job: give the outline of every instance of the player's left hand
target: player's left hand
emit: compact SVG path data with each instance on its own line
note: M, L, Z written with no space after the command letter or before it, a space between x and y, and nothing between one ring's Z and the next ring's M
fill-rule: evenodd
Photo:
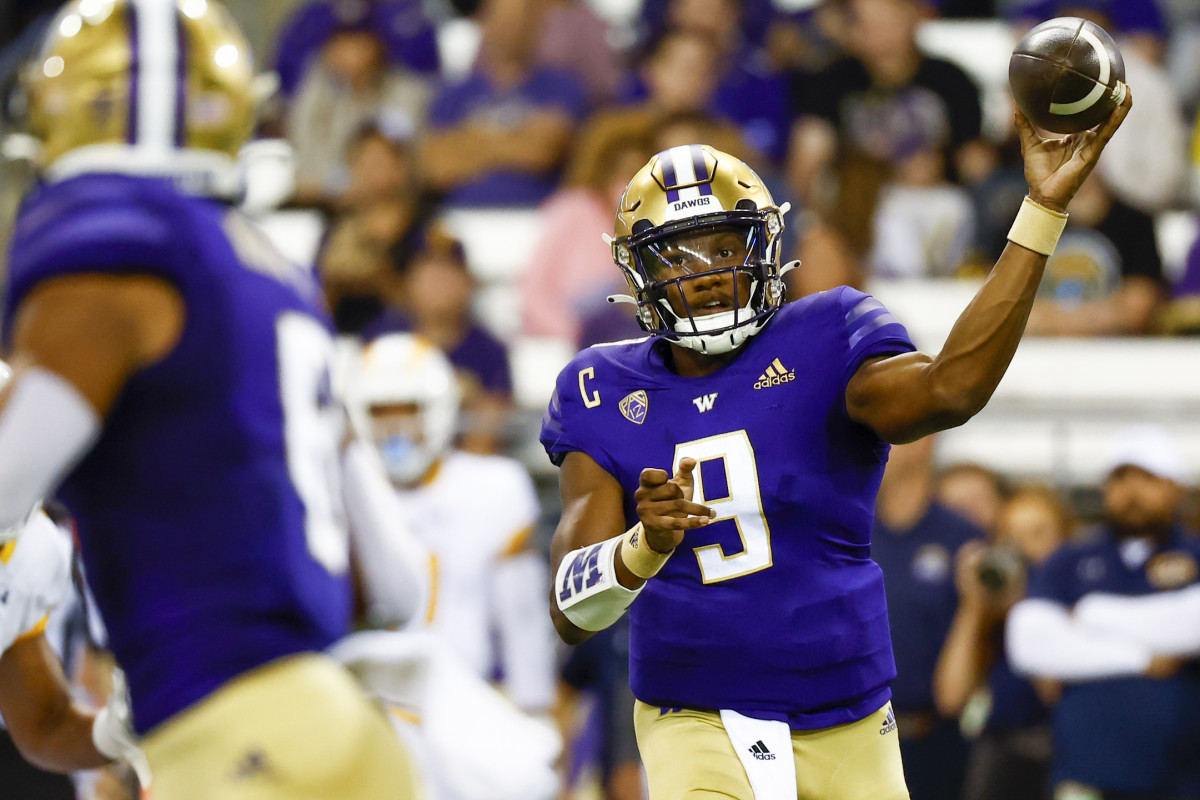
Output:
M1026 179L1028 183L1030 198L1045 207L1058 211L1065 211L1068 204L1092 170L1105 146L1127 116L1132 104L1132 90L1127 87L1125 99L1104 124L1094 129L1057 138L1044 138L1037 133L1029 121L1018 109L1015 113L1015 122L1020 139Z
M693 472L697 465L695 459L685 458L680 461L676 474L672 476L664 470L649 468L643 470L639 479L639 486L634 495L639 519L642 523L648 545L651 549L661 553L669 553L681 542L686 531L706 525L715 517L715 512L706 506L693 502L694 485Z
M137 741L130 722L130 702L123 672L119 669L113 669L113 688L105 707L98 712L92 728L93 743L101 754L114 761L127 763L133 770L142 788L149 788L152 780L149 764Z

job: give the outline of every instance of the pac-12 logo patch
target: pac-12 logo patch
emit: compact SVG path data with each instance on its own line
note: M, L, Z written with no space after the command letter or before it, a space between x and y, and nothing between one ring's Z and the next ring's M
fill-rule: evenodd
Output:
M628 420L639 425L643 423L648 411L648 398L644 390L637 390L624 397L619 404L619 409L622 415Z

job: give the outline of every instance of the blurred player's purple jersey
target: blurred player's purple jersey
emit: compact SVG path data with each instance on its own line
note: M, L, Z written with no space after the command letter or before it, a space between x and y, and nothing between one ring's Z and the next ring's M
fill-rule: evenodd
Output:
M795 729L823 728L860 719L880 708L890 697L889 683L895 675L881 571L870 558L870 538L875 500L889 448L873 432L849 419L845 405L845 387L858 365L872 356L913 350L907 332L876 299L844 287L783 306L733 363L706 377L681 378L664 363L665 343L648 340L596 346L582 352L561 374L542 427L541 441L556 464L571 450L586 453L623 485L627 523L637 521L633 497L644 467L673 470L683 456L698 460L695 500L716 509L717 521L690 533L657 577L649 581L631 609L631 681L634 694L644 702L668 708L732 709L753 717L786 720Z
M87 273L161 276L176 287L187 308L179 344L163 361L134 375L118 398L93 449L69 475L58 494L76 518L88 578L110 636L111 649L128 675L136 728L147 731L242 672L287 654L322 649L346 631L349 619L349 591L336 480L336 414L329 383L330 329L318 305L318 289L310 273L285 262L239 213L220 203L183 195L164 179L88 175L40 188L23 205L12 246L4 318L11 327L14 310L37 285L60 275Z

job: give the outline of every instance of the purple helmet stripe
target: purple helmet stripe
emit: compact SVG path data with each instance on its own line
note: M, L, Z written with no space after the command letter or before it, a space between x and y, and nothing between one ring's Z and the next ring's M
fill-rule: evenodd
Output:
M698 145L691 145L689 148L692 159L693 167L697 183L709 182L710 177L704 157L703 149Z
M140 89L140 68L139 25L137 8L135 4L130 3L126 7L130 54L130 79L128 105L126 139L129 144L136 144L138 135L139 123Z
M177 147L185 147L186 121L187 75L187 41L185 25L177 8L175 14L176 35L177 41L176 64L174 131L174 142Z
M665 151L659 155L662 164L664 183L667 188L667 202L672 203L679 201L679 192L676 187L677 183L677 178L673 162L669 155L669 151Z
M698 145L691 145L690 150L692 158L693 168L697 181L699 184L698 188L701 196L712 196L711 177L706 164L702 147Z

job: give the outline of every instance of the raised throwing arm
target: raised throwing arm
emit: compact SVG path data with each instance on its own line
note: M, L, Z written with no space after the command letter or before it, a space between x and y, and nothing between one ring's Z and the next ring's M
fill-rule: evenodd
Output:
M847 385L846 402L851 418L873 429L885 442L901 443L962 424L985 406L1006 371L1023 333L1047 259L1065 220L1066 206L1095 165L1103 149L1129 111L1133 95L1129 92L1124 102L1100 128L1055 139L1041 138L1018 110L1015 117L1020 136L1029 195L1009 235L1010 241L982 287L957 320L937 357L917 352L864 361Z

